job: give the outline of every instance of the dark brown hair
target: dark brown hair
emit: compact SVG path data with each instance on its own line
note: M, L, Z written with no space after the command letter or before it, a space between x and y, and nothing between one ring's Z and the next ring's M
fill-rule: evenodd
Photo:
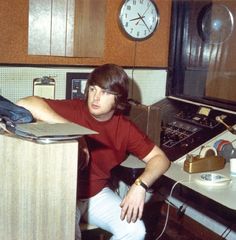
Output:
M86 85L85 92L85 98L87 102L88 96L88 90L89 86L94 86L96 85L103 89L111 92L115 94L116 99L115 97L116 109L119 110L125 110L128 104L127 98L128 100L129 84L129 78L123 68L117 65L113 64L105 64L93 70L90 74Z

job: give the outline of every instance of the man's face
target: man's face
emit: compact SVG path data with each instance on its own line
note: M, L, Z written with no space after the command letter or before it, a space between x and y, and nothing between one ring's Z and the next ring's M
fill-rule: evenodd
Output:
M105 121L110 119L114 113L115 107L115 94L103 89L96 85L92 86L89 86L88 93L88 108L90 113L96 120L101 121Z

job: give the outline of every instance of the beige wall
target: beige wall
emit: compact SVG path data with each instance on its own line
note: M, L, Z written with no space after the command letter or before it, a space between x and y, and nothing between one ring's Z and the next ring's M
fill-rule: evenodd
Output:
M66 84L66 72L89 72L94 68L87 68L83 67L79 68L57 68L35 67L6 67L0 66L0 94L12 101L16 102L19 98L27 96L32 95L33 91L33 78L39 78L43 76L53 76L56 82L55 93L55 97L61 99L65 98ZM144 104L149 105L165 97L166 78L167 74L166 70L135 69L133 72L132 69L125 69L130 77L134 79L130 86L131 97L139 101Z

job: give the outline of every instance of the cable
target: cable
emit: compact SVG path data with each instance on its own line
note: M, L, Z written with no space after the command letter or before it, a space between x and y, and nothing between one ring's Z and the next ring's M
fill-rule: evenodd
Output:
M167 203L173 207L177 209L178 209L178 206L173 203L168 199L165 199L166 204ZM158 190L157 189L158 194L162 196L162 197L166 197L165 193L163 193Z
M165 232L168 221L169 215L170 204L168 204L167 207L166 217L164 226L161 233L160 234L155 240L161 239L160 238L164 233ZM175 182L171 189L169 197L171 197L174 190L177 184L182 183L180 182L185 182L182 180L178 180L180 181Z
M232 230L228 227L226 227L226 228L220 236L222 240L223 238L223 240L226 239L227 235L228 236L231 231ZM227 231L228 231L228 232L227 233ZM224 237L224 235L225 235L225 236Z
M155 239L155 240L159 240L162 236L164 233L166 229L169 217L170 205L178 209L179 214L184 214L185 211L187 207L188 206L184 203L179 207L178 207L174 204L168 199L165 199L165 201L167 204L166 218L165 221L164 226L161 233ZM223 232L222 232L220 236L222 240L226 240L228 235L231 233L233 225L228 225ZM185 182L190 183L192 182L182 180L178 180L180 181L175 182L172 187L170 192L169 197L172 197L173 192L177 184L178 185L179 183L183 183ZM164 196L164 194L159 191L158 191L160 195Z
M131 83L131 95L133 99L133 92L134 78L134 72L136 65L136 57L137 45L137 41L135 41L134 44L135 44L134 47L134 51L133 62L132 73L131 77L132 75L131 80L132 80Z
M233 225L228 225L225 230L224 230L220 236L222 239L227 239L227 237L230 233L232 230L233 229L231 229Z

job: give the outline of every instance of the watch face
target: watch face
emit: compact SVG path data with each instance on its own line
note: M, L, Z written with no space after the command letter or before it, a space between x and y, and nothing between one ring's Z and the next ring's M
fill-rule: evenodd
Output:
M149 0L126 0L122 5L120 12L119 18L121 27L122 29L131 39L136 40L143 40L148 38L153 34L156 29L156 28L159 23L159 12L156 5L153 1Z
M136 179L135 184L137 185L141 185L141 180L140 179Z

